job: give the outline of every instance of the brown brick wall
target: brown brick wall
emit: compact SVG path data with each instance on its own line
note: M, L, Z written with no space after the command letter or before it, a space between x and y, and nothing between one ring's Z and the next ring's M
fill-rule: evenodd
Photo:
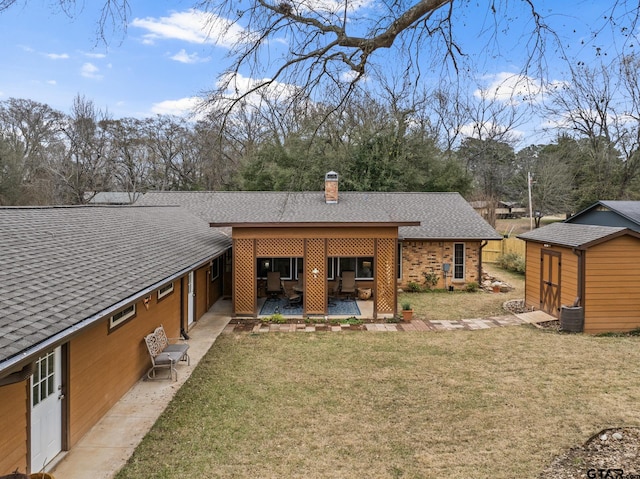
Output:
M445 288L442 267L442 263L450 263L452 269L447 278L447 286L452 285L456 288L462 287L466 284L474 281L479 283L478 271L480 259L480 242L462 242L465 246L465 281L452 281L453 267L454 242L406 241L402 245L402 280L397 281L400 287L406 288L408 283L413 282L423 285L425 280L423 273L436 272L441 276L436 288Z

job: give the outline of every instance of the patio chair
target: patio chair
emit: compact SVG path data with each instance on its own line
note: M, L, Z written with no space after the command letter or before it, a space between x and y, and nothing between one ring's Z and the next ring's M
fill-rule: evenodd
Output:
M287 300L287 304L283 308L291 309L300 306L302 302L302 295L294 291L288 291L285 285L283 281L281 285L284 295Z
M275 299L279 297L283 291L282 284L280 277L280 272L267 272L267 279L266 292L268 296L268 299Z
M347 296L344 300L352 300L351 295L355 295L356 291L355 271L343 271L341 279L340 292L342 294L346 294Z

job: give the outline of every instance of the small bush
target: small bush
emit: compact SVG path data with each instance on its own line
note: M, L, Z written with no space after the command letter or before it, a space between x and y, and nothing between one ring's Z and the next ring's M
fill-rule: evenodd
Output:
M516 253L508 253L498 257L496 262L498 266L505 270L510 271L517 273L524 274L525 270L525 261L524 257Z
M474 281L475 282L470 282L466 284L465 288L465 292L466 291L471 293L476 292L479 290L479 285L478 283Z
M428 273L424 271L423 275L425 278L425 285L427 289L431 289L438 283L439 279L439 275L433 271Z
M411 310L411 304L408 302L404 302L401 304L402 310Z
M351 317L349 318L341 319L339 324L359 325L363 324L363 320L359 319L355 317Z
M407 288L408 292L415 293L422 292L423 290L422 286L419 284L415 282L410 282L407 284Z
M286 319L282 314L278 313L277 313L272 314L272 315L262 319L263 322L270 323L282 324L286 323Z

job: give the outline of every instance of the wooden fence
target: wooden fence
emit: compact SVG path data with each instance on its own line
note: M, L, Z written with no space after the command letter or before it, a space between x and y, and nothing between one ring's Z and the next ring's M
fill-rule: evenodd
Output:
M515 237L509 237L502 240L494 240L488 241L488 244L482 249L482 262L495 263L499 256L509 253L515 253L525 258L525 241Z

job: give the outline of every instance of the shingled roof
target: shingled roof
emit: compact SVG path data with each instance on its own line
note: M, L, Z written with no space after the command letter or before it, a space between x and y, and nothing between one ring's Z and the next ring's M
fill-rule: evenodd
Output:
M80 326L109 314L145 293L145 289L159 286L181 273L185 273L225 251L230 245L230 239L184 209L177 207L92 206L88 207L56 207L0 208L0 372L24 356L33 354L48 341L74 333Z
M624 226L640 231L640 201L621 201L601 200L592 205L569 218L564 222L571 223L579 223L584 224L590 221L593 221L592 214L601 210L613 213L623 219L622 221L618 220L616 224L610 222L614 219L609 218L610 223L600 223L604 225L615 226L622 226L621 223L625 223ZM604 220L600 216L599 221Z
M585 249L596 244L613 238L623 234L629 234L640 238L640 234L627 228L619 227L565 223L553 223L548 225L517 236L525 240L562 246L580 249Z
M135 204L150 205L179 205L185 207L204 220L214 225L260 224L285 225L322 223L340 225L419 222L420 226L399 226L399 236L404 239L443 240L470 240L501 239L500 235L457 193L394 193L340 192L339 202L335 204L326 204L323 192L148 192Z

